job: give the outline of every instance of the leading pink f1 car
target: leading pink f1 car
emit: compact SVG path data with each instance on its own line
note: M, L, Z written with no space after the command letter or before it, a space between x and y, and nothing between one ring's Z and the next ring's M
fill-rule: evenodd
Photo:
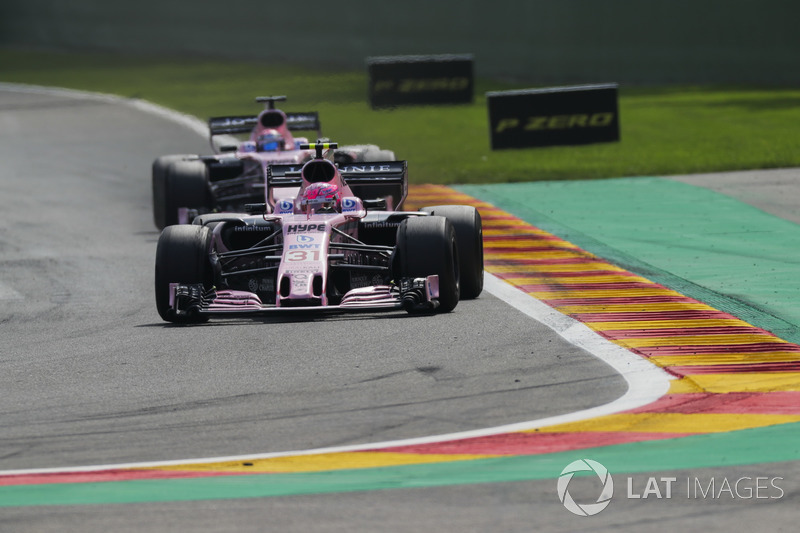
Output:
M186 323L202 322L213 316L272 313L284 311L364 311L404 309L411 313L453 311L460 299L477 298L483 289L483 251L481 218L475 207L458 205L434 206L417 211L401 211L407 192L407 161L385 161L338 166L332 160L335 143L318 143L300 146L315 151L315 157L303 165L270 165L267 172L264 203L247 205L247 214L218 213L197 216L192 224L167 226L158 240L155 269L155 293L158 312L167 322Z

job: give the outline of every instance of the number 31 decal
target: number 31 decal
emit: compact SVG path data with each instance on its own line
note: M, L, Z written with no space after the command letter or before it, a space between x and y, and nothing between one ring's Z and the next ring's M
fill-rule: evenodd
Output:
M303 262L304 261L320 261L320 250L291 250L286 255L286 260L289 261Z

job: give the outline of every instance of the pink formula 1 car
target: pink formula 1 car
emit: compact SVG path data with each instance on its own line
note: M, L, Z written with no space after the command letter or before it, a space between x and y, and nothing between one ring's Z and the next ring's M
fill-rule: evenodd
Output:
M449 312L455 308L460 298L477 298L483 287L483 250L480 214L472 206L433 206L414 213L400 210L407 192L407 162L393 161L340 165L332 161L336 143L301 144L298 149L314 151L314 158L302 165L268 165L264 202L248 205L246 214L218 213L197 216L190 225L172 225L163 229L157 246L155 272L156 305L161 318L170 322L189 323L206 321L208 317L288 311L340 311L405 309L409 312Z
M153 213L155 225L160 229L172 224L187 223L198 214L229 211L242 213L245 204L263 201L266 167L271 164L301 164L311 159L315 152L298 147L309 141L306 137L294 137L292 132L313 130L318 138L322 135L318 112L287 113L275 108L275 102L285 100L286 96L256 97L257 102L265 104L265 109L256 116L239 116L217 117L209 119L210 144L216 155L168 155L157 158L152 166ZM352 145L337 149L334 155L336 162L342 164L360 162L394 160L394 152L371 145ZM247 139L240 140L236 135L249 134Z

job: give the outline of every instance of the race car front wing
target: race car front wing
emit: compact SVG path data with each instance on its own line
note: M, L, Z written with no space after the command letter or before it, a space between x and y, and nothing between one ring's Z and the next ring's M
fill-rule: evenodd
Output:
M439 280L437 274L422 278L403 278L397 285L382 285L359 288L351 290L344 295L339 305L282 307L263 303L257 294L245 291L231 290L204 289L203 284L170 284L169 304L178 316L195 314L206 315L219 315L309 311L337 312L405 309L409 311L433 311L438 307L439 289Z

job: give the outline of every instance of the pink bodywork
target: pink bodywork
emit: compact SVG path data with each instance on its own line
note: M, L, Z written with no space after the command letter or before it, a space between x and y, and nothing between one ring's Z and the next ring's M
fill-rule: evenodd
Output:
M301 188L294 200L284 199L272 215L265 216L266 220L280 218L283 234L283 254L278 273L278 295L276 305L280 306L293 303L286 300L312 301L319 300L321 306L328 306L326 294L329 256L329 246L332 236L332 227L341 227L349 221L355 222L367 215L360 198L352 196L352 192L342 179L337 167L329 160L322 159L312 162L316 165L328 165L334 177L326 183L338 188L345 197L347 208L343 199L341 212L326 214L304 213L300 210L299 201L305 189L312 185L305 174L307 166L303 168ZM315 281L319 277L316 286L319 293L314 292ZM290 212L289 203L293 204ZM388 286L386 292L388 297Z
M350 222L354 227L367 213L362 202L345 183L337 167L327 159L316 159L314 165L329 165L333 178L327 182L338 186L342 194L341 211L334 213L305 213L300 210L299 199L304 189L312 184L304 174L307 167L303 167L302 183L294 198L286 197L276 200L272 212L263 216L264 220L281 222L283 249L277 276L276 301L265 303L254 293L244 291L220 290L208 307L208 311L217 313L279 310L283 308L302 310L329 308L326 294L328 281L329 245L333 236L333 226L346 233ZM336 309L396 309L402 306L388 284L354 289L346 294ZM438 276L432 275L426 279L426 297L428 301L438 298ZM219 234L220 225L214 235L217 249L225 249Z
M297 146L310 141L305 137L294 137L287 124L286 115L283 111L276 109L265 109L259 114L257 123L250 134L249 139L239 144L235 153L237 158L244 160L251 160L259 163L263 176L267 175L267 167L271 164L296 164L300 165L313 158L315 151L307 149L301 150ZM277 131L283 138L285 143L284 150L256 152L256 140L267 131ZM276 115L276 121L277 125L269 127L262 125L262 118L266 115Z
M304 138L299 138L295 140L288 127L285 113L277 109L264 109L258 116L258 123L254 128L250 135L249 141L254 142L263 134L270 130L276 130L284 138L285 144L285 151L291 151L295 150L297 145L309 142ZM267 127L262 124L264 115L280 115L282 118L280 125ZM311 151L305 151L312 154L315 152Z

